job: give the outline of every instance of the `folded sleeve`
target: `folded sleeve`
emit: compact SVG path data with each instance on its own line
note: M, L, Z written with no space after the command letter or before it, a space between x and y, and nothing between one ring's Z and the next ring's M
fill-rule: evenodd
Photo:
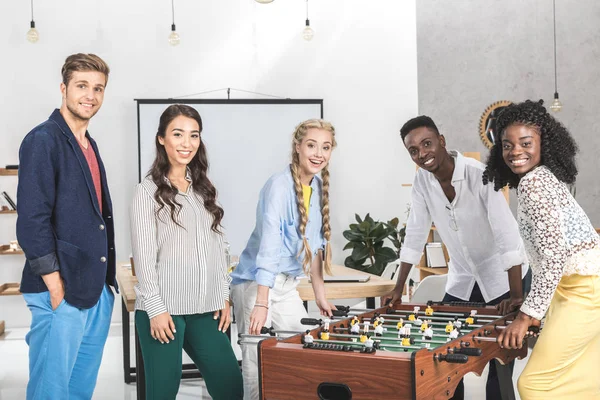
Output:
M18 216L16 227L18 241L24 252L33 273L39 275L44 275L61 270L57 259L54 229L51 222L55 204L56 192L56 181L55 144L50 134L38 128L27 135L21 145L19 153L19 179L17 193Z
M155 212L155 202L151 193L145 188L140 184L136 187L130 211L130 220L132 251L134 260L136 273L138 280L137 295L141 297L144 308L150 319L162 313L167 312L167 309L161 296L158 280L157 259L158 254L157 235L157 228Z

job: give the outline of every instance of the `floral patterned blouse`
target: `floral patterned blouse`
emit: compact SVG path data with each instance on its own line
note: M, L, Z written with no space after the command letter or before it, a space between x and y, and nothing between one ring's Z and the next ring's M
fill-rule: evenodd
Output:
M571 195L566 185L562 182L545 166L540 166L529 172L521 179L517 189L518 201L517 221L526 248L533 274L531 291L521 307L522 312L540 321L546 312L562 276L577 274L582 275L600 275L600 238L583 210Z

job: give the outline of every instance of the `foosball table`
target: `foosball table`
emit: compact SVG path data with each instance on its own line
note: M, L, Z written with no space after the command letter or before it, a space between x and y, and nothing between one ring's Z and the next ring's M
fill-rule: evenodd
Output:
M502 349L497 343L497 335L514 319L515 313L502 317L494 307L475 307L468 305L444 305L430 302L426 305L403 304L359 312L348 309L349 314L330 321L308 319L302 323L320 326L285 338L276 336L260 341L258 345L261 395L263 400L343 399L451 399L458 384L465 374L472 372L480 375L487 364L494 359L505 365L517 358L525 358L528 350L526 345L517 350Z

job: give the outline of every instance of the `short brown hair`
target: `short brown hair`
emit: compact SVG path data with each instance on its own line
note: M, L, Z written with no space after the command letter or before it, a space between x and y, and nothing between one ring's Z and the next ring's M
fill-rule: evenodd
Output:
M77 53L67 57L61 71L63 82L66 86L67 85L75 71L96 71L104 74L107 82L110 70L106 62L96 55L94 54L89 54Z

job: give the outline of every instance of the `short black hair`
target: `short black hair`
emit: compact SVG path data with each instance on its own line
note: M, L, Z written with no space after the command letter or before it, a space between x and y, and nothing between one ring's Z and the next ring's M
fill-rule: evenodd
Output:
M545 166L561 181L568 184L574 183L578 172L576 167L575 158L578 148L573 138L566 128L549 113L543 105L543 100L536 102L529 100L521 103L510 105L503 109L497 119L496 126L496 136L488 157L486 168L483 174L483 183L494 182L494 189L497 191L508 184L512 188L516 188L520 180L519 176L513 173L503 159L501 138L507 128L512 125L522 125L534 128L540 133L541 151L541 165Z
M411 119L404 124L400 130L402 141L404 141L405 137L413 130L418 128L425 127L433 131L438 135L440 135L439 131L433 120L428 116L422 115Z

